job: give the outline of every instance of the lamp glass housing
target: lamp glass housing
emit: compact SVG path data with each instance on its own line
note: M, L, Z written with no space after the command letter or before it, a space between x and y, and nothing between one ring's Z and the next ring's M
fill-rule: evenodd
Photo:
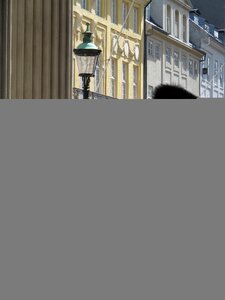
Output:
M77 59L77 61L79 76L82 76L87 75L91 77L94 77L95 75L96 66L98 62L99 56L101 52L101 50L89 50L91 49L85 50L78 49L74 51Z

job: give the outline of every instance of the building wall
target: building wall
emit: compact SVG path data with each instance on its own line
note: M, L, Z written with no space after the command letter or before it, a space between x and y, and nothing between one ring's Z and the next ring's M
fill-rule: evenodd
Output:
M9 34L8 36L9 28L9 10L10 12L9 2L6 0L0 0L0 52L0 98L7 98L7 88L9 77L9 71L7 67L8 66L9 58L8 51L9 53L9 46L8 48L9 40Z
M224 98L225 94L224 93L224 82L225 74L224 70L225 60L225 53L222 53L211 46L204 42L203 41L201 49L207 53L205 62L202 65L202 67L208 67L207 64L208 57L210 60L210 64L209 71L208 75L202 75L202 72L201 75L201 83L200 96L203 98L207 97L206 98L210 97L215 98ZM214 72L215 65L216 61L218 65L218 71L217 76ZM223 79L221 83L220 78L221 74ZM221 67L221 72L220 70Z
M138 10L138 33L135 33L133 29L133 7L131 10L131 14L129 15L127 29L123 30L117 44L116 42L122 28L122 0L117 0L117 7L116 11L117 19L115 23L113 23L111 18L112 14L112 1L101 1L102 16L96 15L95 1L87 0L87 6L85 10L81 6L81 1L74 1L73 2L73 47L76 48L82 41L82 34L86 29L86 24L87 22L91 24L91 30L93 33L93 42L102 50L99 67L102 80L101 83L99 93L119 99L123 98L122 87L123 78L122 77L123 63L127 63L127 77L126 81L127 87L127 94L125 98L134 99L133 86L134 79L133 74L134 67L137 67L138 72L137 97L139 99L143 98L143 70L144 34L144 7L148 1L135 1L134 5ZM75 56L73 59L73 88L81 88L81 81L79 76ZM114 96L112 95L111 88L111 59L115 59L116 69L115 83L116 87ZM91 80L91 91L96 91L96 83L97 77ZM133 1L126 1L129 9Z
M62 1L58 0L7 0L10 11L7 22L9 29L7 32L7 42L8 40L7 51L8 59L6 68L8 72L6 98L71 98L72 92L71 80L72 52L72 0L66 0ZM6 75L5 69L2 76Z
M187 47L182 47L172 39L164 39L162 35L154 33L147 38L147 44L153 42L153 56L148 51L147 64L147 85L152 87L154 89L157 85L162 84L174 84L182 86L189 91L193 93L197 96L199 96L199 66L200 56L196 54ZM155 48L156 44L160 45L160 57L158 60L156 57L156 53ZM168 47L171 52L171 63L167 62L166 58L166 54ZM189 65L190 62L192 62L193 68L193 73L190 72ZM175 51L178 55L178 67L175 61ZM186 58L186 67L183 59L184 55Z
M184 88L198 96L200 91L199 82L200 82L199 67L200 60L203 55L199 51L195 50L189 42L189 12L191 8L190 2L187 1L185 6L180 1L168 0L153 0L150 6L150 10L153 23L146 21L147 47L147 92L149 99L151 96L151 92L158 84L175 84L183 86ZM167 27L167 5L169 5L171 9L170 28L170 32ZM176 31L175 20L175 12L178 11L178 21L179 25ZM183 32L183 17L186 17L185 21L186 34L184 37ZM159 17L160 13L162 17L161 24L155 24ZM170 62L166 59L170 51ZM157 47L160 47L160 51L157 50ZM152 47L152 51L148 49ZM154 8L152 11L152 5ZM160 55L156 54L160 52Z
M225 48L223 44L211 36L207 31L202 29L201 27L197 25L190 19L190 38L193 43L206 53L205 60L201 64L201 68L207 68L208 72L207 74L203 74L201 70L200 75L200 96L203 98L224 98L225 94L224 95L225 75ZM215 67L217 63L217 70L219 71L215 72L216 68Z

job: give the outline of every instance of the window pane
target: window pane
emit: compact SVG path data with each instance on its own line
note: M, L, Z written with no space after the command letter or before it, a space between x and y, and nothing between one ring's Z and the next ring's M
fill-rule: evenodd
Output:
M135 6L133 12L133 24L134 28L133 29L135 33L138 33L138 10Z
M128 27L127 22L128 24L128 20L127 20L125 25L125 21L128 13L128 6L126 2L123 2L122 11L122 22L125 26L126 29Z
M99 16L101 16L101 0L96 0L96 14Z
M112 21L113 23L117 23L117 12L116 14L117 10L116 3L117 0L112 0Z

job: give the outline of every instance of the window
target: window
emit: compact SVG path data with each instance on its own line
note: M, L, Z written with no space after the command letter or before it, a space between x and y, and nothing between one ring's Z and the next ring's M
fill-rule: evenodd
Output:
M148 84L147 93L147 99L152 99L153 95L153 86L149 85Z
M122 24L126 25L123 27L128 28L128 19L127 22L126 19L128 14L128 6L127 2L123 1L122 8ZM125 20L126 22L125 24Z
M205 24L204 28L208 33L209 31L209 25L207 24Z
M101 0L96 0L96 9L95 12L96 10L96 15L101 16Z
M152 57L153 59L154 55L153 46L153 41L148 41L148 56Z
M187 70L187 56L186 55L182 55L182 69L185 73Z
M125 99L127 98L127 64L125 63L123 63L122 68L122 98Z
M111 96L115 98L116 96L116 63L115 59L112 59L111 62Z
M171 49L168 47L166 47L166 63L172 64L171 63Z
M199 24L199 18L196 16L194 16L194 23Z
M183 16L183 41L186 42L187 42L187 18L184 14Z
M117 22L117 0L112 0L112 22L116 24Z
M156 60L160 60L160 44L156 43L155 48L155 56Z
M95 92L97 93L101 93L101 84L99 84L101 79L101 74L99 64L96 65L95 78Z
M72 85L74 88L75 84L75 75L76 63L74 55L73 57L72 72Z
M198 63L196 60L194 63L194 76L197 77L198 75Z
M219 61L215 60L214 65L214 82L215 86L218 86L218 62Z
M171 8L168 4L167 6L167 10L166 23L166 31L169 33L171 33Z
M194 73L193 68L193 61L191 58L189 61L189 75L192 76L193 76Z
M220 87L223 87L224 85L224 65L222 64L220 64Z
M87 0L82 0L81 2L81 6L83 9L87 9Z
M149 4L146 8L146 18L149 22L150 20L150 15L151 17L150 10L151 5Z
M174 51L174 66L178 68L179 68L179 52L178 51Z
M138 8L136 7L134 7L133 12L133 31L136 33L138 33Z
M138 68L139 67L135 66L133 68L133 99L137 99L137 88L138 72Z
M176 38L179 38L179 13L176 9L175 14L175 32L174 33Z
M207 78L208 82L210 80L210 76L211 62L210 57L207 57L207 70L208 68Z

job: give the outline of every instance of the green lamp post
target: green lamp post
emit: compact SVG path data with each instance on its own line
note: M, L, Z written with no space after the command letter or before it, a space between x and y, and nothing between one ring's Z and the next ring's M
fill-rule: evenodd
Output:
M90 30L90 24L87 23L87 28L85 32L82 34L84 35L83 39L83 43L82 43L75 49L73 51L76 57L78 67L79 75L82 79L83 83L83 98L85 99L89 99L90 83L90 77L94 77L95 75L96 66L98 62L99 56L102 51L97 48L92 42L92 33Z

